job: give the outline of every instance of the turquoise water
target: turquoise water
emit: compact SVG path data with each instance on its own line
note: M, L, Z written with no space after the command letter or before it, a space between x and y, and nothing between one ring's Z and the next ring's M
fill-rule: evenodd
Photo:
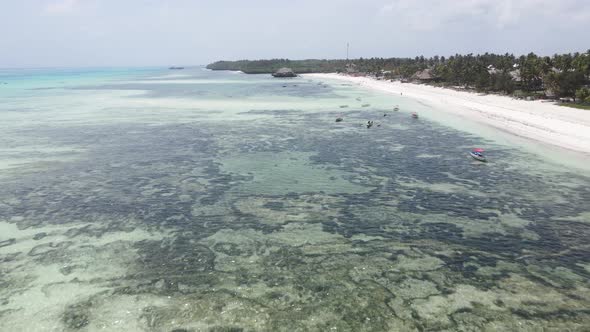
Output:
M284 79L191 68L179 71L148 68L140 69L0 70L0 331L426 331L586 330L590 323L590 185L590 173L556 164L518 145L505 145L503 140L467 132L428 106L410 99L373 93L352 85L304 78ZM472 162L465 152L476 146L488 149L489 164ZM423 116L417 121L408 115L415 110ZM369 130L363 125L371 119L377 124Z

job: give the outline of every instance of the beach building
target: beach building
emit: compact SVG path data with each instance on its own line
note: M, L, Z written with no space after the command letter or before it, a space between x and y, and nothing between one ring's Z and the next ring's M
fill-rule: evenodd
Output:
M557 97L557 95L555 91L550 87L545 87L544 91L545 97L549 98L550 99L556 99Z
M487 66L487 70L490 75L498 74L500 71L496 69L496 68L492 65L491 64Z
M347 65L346 63L346 73L351 74L358 73L358 70L356 64L352 63L348 63Z
M271 75L274 77L282 78L287 77L295 77L297 76L291 68L290 68L285 67L281 68Z
M422 83L426 83L436 81L436 77L433 72L432 69L428 68L421 71L416 72L413 76L412 74L411 80L416 81Z
M509 73L511 77L514 81L519 83L523 81L522 80L521 73L519 69L516 69L509 72Z

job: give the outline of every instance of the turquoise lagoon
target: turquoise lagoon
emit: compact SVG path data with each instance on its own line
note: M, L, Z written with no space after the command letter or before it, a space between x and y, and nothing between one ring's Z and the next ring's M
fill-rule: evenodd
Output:
M199 67L176 71L155 68L133 69L34 69L0 70L0 331L495 331L586 330L590 327L590 170L561 165L522 144L510 144L498 133L457 122L432 107L401 96L384 95L346 84L307 78L274 79L267 76L208 71ZM489 150L489 164L472 162L465 152L475 146ZM413 110L423 115L418 121L409 117ZM368 130L363 124L372 119L377 125ZM402 111L391 111L397 103Z

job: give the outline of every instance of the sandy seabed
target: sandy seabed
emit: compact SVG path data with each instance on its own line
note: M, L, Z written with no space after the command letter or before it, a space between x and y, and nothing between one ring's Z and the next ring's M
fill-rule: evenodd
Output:
M559 147L584 153L590 155L590 111L562 107L549 102L517 100L509 97L496 95L485 95L417 84L385 81L366 77L355 77L338 74L309 74L304 76L319 79L334 79L357 84L367 88L421 100L437 108L510 133Z
M516 146L496 143L497 130L491 128L489 138L462 130L458 117L450 116L421 99L359 88L355 83L336 81L324 84L313 78L277 79L265 76L203 71L198 68L171 76L118 75L116 82L94 79L65 88L33 81L0 93L0 331L146 331L150 332L301 331L586 331L590 321L590 205L590 173L556 166ZM489 163L473 162L466 152L475 145L488 149ZM367 120L376 121L372 129L365 128ZM420 119L411 118L408 112L419 112ZM51 82L70 81L60 75ZM399 103L399 113L390 107ZM472 121L463 121L472 130Z

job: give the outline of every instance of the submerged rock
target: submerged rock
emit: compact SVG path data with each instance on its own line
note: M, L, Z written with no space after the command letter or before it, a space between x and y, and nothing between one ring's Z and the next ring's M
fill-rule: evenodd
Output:
M59 250L64 250L66 249L74 243L70 241L65 241L63 242L55 243L51 242L42 244L34 247L28 254L30 256L41 256Z
M209 332L243 332L244 330L243 328L237 327L231 327L217 326L209 329Z
M9 246L15 243L16 243L16 239L14 238L12 238L7 240L1 241L0 242L0 248L2 247Z
M80 329L88 325L90 321L86 312L77 307L74 307L64 313L62 320L65 326L71 329Z
M42 232L35 234L33 237L34 240L39 240L47 236L47 233L43 232Z

